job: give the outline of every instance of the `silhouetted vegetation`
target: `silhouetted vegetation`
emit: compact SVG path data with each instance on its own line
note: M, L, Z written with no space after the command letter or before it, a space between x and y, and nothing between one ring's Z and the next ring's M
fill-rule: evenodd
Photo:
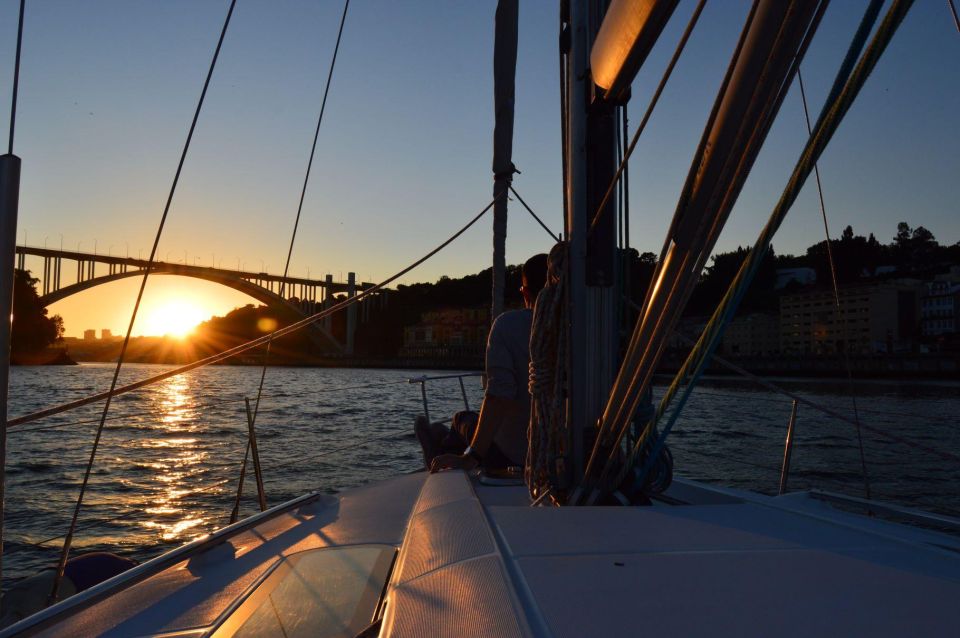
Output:
M265 335L296 321L299 317L278 312L265 306L256 306L250 304L233 310L223 317L215 317L197 326L189 340L196 358L200 358L226 350ZM298 331L274 340L271 346L270 361L278 364L298 362L319 352L316 346L317 335L310 333L309 329ZM264 349L260 348L242 355L243 361L249 362L263 356Z
M30 270L16 270L14 282L13 317L11 340L11 356L14 364L55 362L63 356L62 350L50 352L49 348L60 341L64 330L62 318L57 314L49 318L47 309L40 303L36 288L39 280L31 276Z
M362 358L388 360L397 356L403 344L404 327L418 323L425 312L447 308L489 308L491 301L491 268L459 278L441 277L435 282L400 285L389 292L386 306L374 299L366 320L357 322L355 354ZM873 234L858 236L850 225L830 244L839 285L896 277L930 278L960 263L960 242L946 246L939 244L932 232L922 226L914 228L901 222L889 244L881 244ZM299 318L252 304L234 310L222 317L215 317L197 327L192 337L181 345L145 351L142 360L189 361L230 348L287 325ZM802 255L779 255L772 248L762 259L758 273L738 308L742 313L761 312L777 313L780 295L802 287L795 281L777 289L778 270L808 268L815 271L817 286L830 286L831 273L825 240L810 247ZM714 255L704 270L685 311L686 316L706 316L716 308L750 250L739 247L734 251ZM271 361L278 364L316 362L332 352L320 330L300 331L273 342ZM656 266L657 255L631 250L624 254L623 277L627 293L637 304L642 303ZM27 273L21 303L33 304L24 315L35 317L24 324L33 326L33 336L19 338L24 342L48 344L63 332L59 317L47 318L37 302L34 280ZM505 305L514 308L522 306L520 265L506 268ZM333 316L329 332L340 344L345 341L346 311ZM257 363L262 361L262 348L242 355L232 362Z
M960 265L960 242L947 246L940 245L931 231L921 226L914 228L901 221L890 244L881 244L871 232L868 236L857 235L849 225L843 230L840 239L831 240L830 245L838 284L842 286L859 282L900 277L928 279L954 265ZM795 268L810 268L815 272L817 285L831 286L831 270L826 240L809 247L803 255L776 255L773 248L765 255L755 278L739 307L741 312L776 312L777 298L775 291L778 269ZM734 251L715 255L703 273L684 314L691 315L709 315L718 303L749 252L748 248L739 247ZM794 282L777 292L791 292L800 286Z

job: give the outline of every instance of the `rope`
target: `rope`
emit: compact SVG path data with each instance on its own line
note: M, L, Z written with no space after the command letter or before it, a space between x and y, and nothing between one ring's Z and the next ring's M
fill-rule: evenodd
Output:
M284 298L286 279L288 275L293 251L315 154L320 130L331 84L350 0L345 0L343 11L341 17L336 41L329 69L320 109L298 204L284 268L283 275L279 288L279 297ZM249 428L254 429L259 411L272 344L272 338L265 345L262 369ZM234 513L238 510L241 496L248 457L251 451L252 442L248 438L239 480Z
M153 264L165 224L205 98L230 21L237 0L231 1L206 77L163 211L148 261L144 269L144 273L115 369L98 428L95 437L68 532L66 536L49 599L49 604L56 603L74 532L102 433L130 339L132 331Z
M562 237L558 234L554 234L551 230L531 208L515 189L512 184L509 185L509 189L528 212L548 234L552 240L561 241Z
M531 400L525 478L533 502L550 491L557 495L567 487L567 458L569 454L569 431L565 425L566 352L568 327L566 295L567 285L567 243L559 243L551 250L548 260L548 283L538 294L533 313L530 342L529 389Z
M959 34L960 32L960 17L958 17L957 10L952 0L947 0L949 8L951 12L954 22L956 28Z
M765 18L758 16L759 3L752 6L696 152L654 275L654 284L648 288L643 314L638 319L599 422L599 431L589 456L580 493L588 489L588 504L609 487L610 471L617 465L625 472L629 468L618 462L621 444L635 419L669 335L694 289L711 248L715 244L754 163L791 82L798 58L806 49L825 9L825 1L803 5L778 17L777 37L757 43L765 54L748 64L745 57L753 48L748 44ZM720 150L711 142L716 134L724 139ZM720 108L735 96L732 111ZM742 73L747 73L753 80L744 85Z
M855 388L853 378L849 352L848 329L848 320L843 315L841 304L836 268L831 245L831 238L820 176L817 162L813 164L814 174L817 188L820 210L824 226L826 241L826 247L837 316L837 321L842 327L843 357L848 384L856 426L857 440L865 493L865 497L870 501L871 495L869 475L867 470ZM798 69L797 77L808 135L812 135L812 131L802 75Z
M596 226L602 216L608 201L626 168L628 161L634 150L656 106L682 52L705 6L706 0L699 0L698 4L695 9L653 96L639 124L618 168L597 208L590 225L590 231Z
M13 154L14 144L15 127L19 82L19 76L21 61L21 54L25 7L25 0L20 0L16 47L15 54L14 70L12 90L11 106L9 122L9 131L8 154Z
M325 310L316 313L271 333L193 362L114 389L24 415L8 421L8 425L13 426L34 421L103 400L111 396L117 396L182 374L186 372L220 362L263 345L271 338L275 339L290 334L326 317L336 313L380 290L426 262L461 236L487 213L501 194L493 199L478 213L450 237L423 256L398 272L377 284L363 290L354 297L346 299Z
M836 99L825 107L825 112L807 143L785 189L766 224L698 341L661 401L655 416L647 425L646 434L661 417L683 381L690 378L680 397L678 405L672 412L667 424L655 442L651 458L655 458L657 450L662 446L696 383L717 346L721 335L753 278L763 256L768 250L773 237L799 193L817 160L827 145L904 18L914 0L894 0L878 30ZM629 458L633 459L646 438L641 437ZM650 467L647 462L641 470L641 480Z

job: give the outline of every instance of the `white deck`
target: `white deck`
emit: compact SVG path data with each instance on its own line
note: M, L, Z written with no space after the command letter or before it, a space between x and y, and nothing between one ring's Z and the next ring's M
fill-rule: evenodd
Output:
M416 474L345 493L339 499L317 497L171 563L161 570L144 564L138 577L125 575L47 610L41 618L10 628L31 634L85 636L210 635L283 557L311 548L377 543L401 548L387 587L381 636L625 636L643 634L679 636L916 636L959 635L960 610L960 542L952 537L840 512L820 502L798 496L768 498L677 481L670 495L689 504L644 507L530 508L525 488L479 486L460 472Z
M730 493L678 481L676 494L711 504L643 507L530 508L523 488L476 487L475 494L466 496L462 474L430 476L426 485L435 493L445 489L452 495L445 503L414 517L407 535L427 536L439 555L454 547L445 563L424 574L401 560L394 577L385 635L487 635L618 636L645 634L672 636L915 636L956 635L960 628L960 554L926 542L952 543L943 536L835 511L818 503L753 496L749 502ZM472 512L459 518L456 530L446 528L456 512ZM466 549L463 538L485 539ZM474 508L486 516L480 522Z

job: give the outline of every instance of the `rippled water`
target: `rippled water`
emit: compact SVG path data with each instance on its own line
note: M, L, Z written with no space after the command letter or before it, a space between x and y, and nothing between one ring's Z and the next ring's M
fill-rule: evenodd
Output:
M186 374L115 399L81 515L74 551L109 550L142 560L228 523L247 434L243 396L255 396L260 369L243 367L211 367ZM423 463L410 425L422 408L419 387L406 381L422 371L274 368L268 372L257 432L269 504L274 505L312 490L336 491L417 469ZM55 563L89 454L99 408L89 407L11 430L9 437L7 510L4 576L14 580ZM670 439L679 475L770 493L776 491L791 400L739 381L712 380L697 389ZM862 422L960 456L960 434L954 424L960 407L960 384L857 384ZM874 497L947 513L960 509L960 467L864 431L865 449ZM800 406L790 484L790 489L822 488L860 495L864 493L854 427ZM113 365L89 364L74 367L13 368L10 414L14 416L108 388ZM843 383L783 381L784 386L820 404L850 414L850 397L836 393ZM429 385L431 417L438 419L463 406L457 381L435 381ZM121 383L159 373L165 367L133 364L124 367ZM256 512L255 483L249 473L240 514ZM478 378L465 379L470 406L477 407L481 393Z

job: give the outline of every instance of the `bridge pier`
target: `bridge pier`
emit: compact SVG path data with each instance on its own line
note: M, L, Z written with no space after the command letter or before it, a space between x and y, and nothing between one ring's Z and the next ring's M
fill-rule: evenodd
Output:
M324 297L322 306L326 310L333 304L332 297L332 285L333 281L332 274L325 274L325 280ZM324 329L329 332L332 327L332 316L326 316L321 321Z
M49 257L44 257L43 262L43 274L42 278L43 282L43 294L45 295L50 292L50 277L51 265Z
M354 352L354 345L357 317L357 309L356 304L350 304L347 309L346 344L345 352L351 356ZM356 276L354 272L348 272L348 298L353 299L356 295Z

